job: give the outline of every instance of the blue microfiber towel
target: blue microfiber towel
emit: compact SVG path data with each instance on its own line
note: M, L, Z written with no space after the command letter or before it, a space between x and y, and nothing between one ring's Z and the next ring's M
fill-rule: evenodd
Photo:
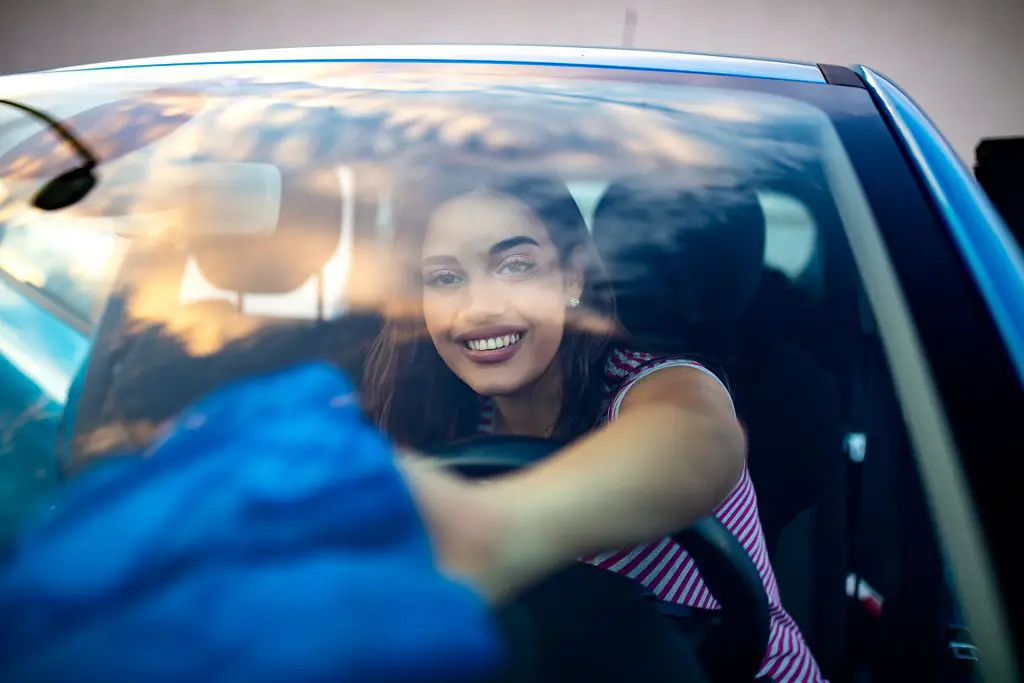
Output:
M350 384L327 364L309 364L224 387L184 411L167 432L144 453L99 465L69 484L46 517L25 533L0 566L0 679L8 683L196 683L446 681L474 680L493 673L504 657L497 627L488 606L471 590L442 576L435 567L427 534L387 443L362 418Z

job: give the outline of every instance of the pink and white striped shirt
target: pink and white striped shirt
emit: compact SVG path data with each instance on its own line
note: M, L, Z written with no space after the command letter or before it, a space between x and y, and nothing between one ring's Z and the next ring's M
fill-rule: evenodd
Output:
M797 625L781 605L778 587L769 559L757 508L757 499L748 469L744 467L740 480L726 499L715 509L714 514L734 535L753 559L766 590L770 607L771 628L768 649L759 676L769 676L778 683L818 683L824 679ZM671 539L665 538L636 548L599 554L584 561L605 569L624 574L639 581L660 599L701 609L718 609L719 605L705 585L692 559ZM641 352L615 349L611 353L605 368L606 404L600 423L604 424L615 419L627 391L640 379L666 367L688 367L707 373L722 384L723 391L729 392L719 378L699 363L679 358L660 358ZM488 434L493 428L494 405L485 399L479 431Z

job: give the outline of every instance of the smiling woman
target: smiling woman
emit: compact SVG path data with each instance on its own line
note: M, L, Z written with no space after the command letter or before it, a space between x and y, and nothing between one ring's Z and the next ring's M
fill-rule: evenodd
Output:
M533 176L490 176L451 184L460 172L453 168L420 194L404 231L406 253L420 268L410 295L414 309L387 319L370 352L364 373L365 401L371 415L384 432L405 448L426 449L477 434L500 434L551 438L568 446L535 470L494 481L482 490L412 467L412 483L427 510L444 562L498 600L578 558L637 579L661 600L706 609L717 605L688 554L671 539L644 543L713 511L738 538L754 561L772 606L772 635L764 672L798 668L804 681L821 677L795 623L780 605L774 572L767 561L752 483L743 464L744 441L726 384L710 370L686 357L647 354L628 347L628 335L617 323L609 281L576 201L563 181ZM623 443L633 444L626 459Z
M368 407L379 423L398 441L418 448L475 433L480 412L479 394L489 396L528 386L535 400L546 393L549 401L534 401L537 413L531 418L550 421L539 431L565 439L576 437L593 422L600 408L601 393L589 387L594 363L599 364L613 326L614 300L582 216L566 186L554 179L522 178L471 179L454 171L425 191L408 193L410 223L403 233L405 250L418 268L409 297L414 302L412 313L389 319L370 354L365 375ZM445 388L446 401L434 418L425 393L408 386L406 382ZM550 391L552 382L567 384L569 391ZM557 371L548 368L556 352L560 358Z

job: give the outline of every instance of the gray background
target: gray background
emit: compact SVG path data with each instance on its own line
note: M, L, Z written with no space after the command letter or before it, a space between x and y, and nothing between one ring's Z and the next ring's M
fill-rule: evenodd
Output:
M841 64L866 63L896 80L925 108L965 159L973 159L973 147L981 137L1024 133L1024 0L625 0L513 0L377 0L361 3L321 0L53 0L33 4L0 0L0 74L107 60L205 51L289 46L444 42L621 45L627 8L637 11L636 47L762 56Z

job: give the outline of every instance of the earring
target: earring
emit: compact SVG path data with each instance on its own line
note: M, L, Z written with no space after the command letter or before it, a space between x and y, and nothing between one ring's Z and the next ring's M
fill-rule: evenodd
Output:
M579 298L573 297L568 300L568 307L573 308L577 307L580 303L580 302Z

